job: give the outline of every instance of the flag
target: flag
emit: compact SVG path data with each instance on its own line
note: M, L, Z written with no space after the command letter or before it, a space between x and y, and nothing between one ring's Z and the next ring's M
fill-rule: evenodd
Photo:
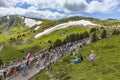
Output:
M28 53L26 58L28 59L26 60L29 60L31 56L31 53L30 52Z

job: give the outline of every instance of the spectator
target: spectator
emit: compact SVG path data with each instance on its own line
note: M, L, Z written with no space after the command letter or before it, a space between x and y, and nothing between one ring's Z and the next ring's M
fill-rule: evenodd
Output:
M79 57L78 55L78 63L82 62L83 60L83 58L81 54Z
M80 43L80 49L82 49L82 43Z
M90 56L89 54L89 58L88 59L92 66L94 64L94 60L95 56L96 55L94 51L92 49Z
M4 69L3 74L4 79L8 78L7 77L7 71L5 70Z
M48 71L50 68L50 60L49 62L48 60L47 65Z
M81 55L79 55L79 57L81 60L82 62L83 60L83 56Z
M76 64L77 64L77 60L74 58L73 63Z

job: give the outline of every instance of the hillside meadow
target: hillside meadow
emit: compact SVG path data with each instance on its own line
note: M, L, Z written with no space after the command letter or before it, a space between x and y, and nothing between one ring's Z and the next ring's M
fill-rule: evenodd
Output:
M40 38L36 39L33 38L32 40L25 42L27 43L21 44L16 44L18 43L22 43L20 42L25 40L24 39L27 39L27 35L25 38L24 37L20 40L15 41L11 43L5 43L4 41L3 45L4 43L4 47L2 51L1 52L0 57L4 62L8 62L12 60L17 60L15 59L21 58L27 55L28 52L30 52L34 53L40 51L42 49L46 49L48 48L50 44L48 43L49 39L53 44L55 40L58 39L62 39L62 40L68 35L75 33L80 33L86 30L89 31L90 29L91 28L87 28L82 26L73 26L63 29L57 30L49 34L41 36ZM4 35L3 40L6 38L8 38L6 39L10 38L10 36L6 37L8 36L5 37ZM17 37L16 33L15 35L11 35ZM9 40L6 40L6 42L9 42ZM34 35L32 34L31 34L32 36Z
M90 30L90 28L88 27L80 26L76 25L78 26L73 26L66 28L54 31L52 33L44 35L37 39L34 39L34 36L39 33L43 31L48 28L52 27L61 23L67 22L70 21L75 21L85 19L83 20L88 20L94 23L99 24L103 26L109 26L107 27L115 26L115 23L117 27L119 24L119 22L111 22L106 20L104 21L98 19L92 18L83 17L79 16L71 17L58 20L50 20L38 19L34 19L38 21L39 21L39 20L44 22L40 25L38 26L41 26L38 30L34 31L33 28L29 28L24 26L23 22L21 21L20 17L15 16L14 18L15 20L14 19L15 26L10 26L8 31L0 32L0 38L1 36L0 43L2 45L4 45L4 47L0 53L0 58L5 62L10 62L11 60L15 60L19 58L25 57L26 56L28 52L32 52L33 53L38 52L38 51L47 49L50 45L48 42L48 41L52 41L50 42L54 43L56 39L60 39L62 40L68 35L75 33L80 33L85 31L85 30L89 32ZM100 30L97 32L98 36L100 36L102 32L102 30ZM109 34L114 30L107 29L107 31ZM24 35L22 34L26 35L18 39L16 38L20 35ZM15 38L15 40L10 40L11 38ZM13 24L12 22L11 24ZM90 35L92 35L91 33ZM5 26L4 27L5 29Z
M49 71L46 69L41 72L32 78L32 80L120 80L120 36L113 36L108 38L100 40L91 44L84 46L82 50L78 51L80 52L78 53L83 55L83 61L82 63L72 64L71 65L68 63L63 62L64 57L58 61L57 62L56 64L52 64L51 67L50 71ZM94 50L96 52L95 63L93 66L91 66L87 59L89 55L91 50ZM77 58L77 54L76 56L71 56L69 57L67 56L71 62L74 59L72 58ZM49 72L49 76L48 74Z

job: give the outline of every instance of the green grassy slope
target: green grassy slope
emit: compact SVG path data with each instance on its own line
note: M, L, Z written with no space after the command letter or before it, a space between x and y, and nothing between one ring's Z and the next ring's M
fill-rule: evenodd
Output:
M83 47L82 51L79 51L79 54L82 54L84 58L83 62L81 63L69 65L68 63L64 63L61 58L56 64L51 66L50 74L55 76L50 80L55 80L59 79L60 80L120 80L120 36L112 36L112 37L98 41L94 43L91 44L93 45L87 45ZM96 54L95 62L94 66L91 66L89 62L88 63L87 59L89 55L91 50L95 50L97 55ZM35 76L32 80L48 80L50 78L46 73L47 70L44 70L44 71ZM77 58L77 56L72 56L71 59L72 57L71 62L73 59L73 57Z
M31 29L23 26L25 25L22 23L20 18L16 16L15 17L15 18L14 22L17 23L13 26L15 27L10 27L10 30L5 32L0 33L0 44L3 44L4 46L3 50L1 51L0 52L0 58L5 62L10 61L15 59L20 58L26 55L28 51L31 51L36 52L40 50L48 47L49 45L48 41L51 40L53 44L53 42L57 39L58 39L58 38L63 40L66 36L72 34L72 33L76 33L83 32L85 30L90 30L84 27L76 26L70 27L65 29L57 30L47 35L45 35L41 37L40 38L35 40L36 39L28 40L29 39L30 39L34 37L34 35L46 29L47 28L49 28L55 25L65 22L73 20L78 20L82 19L89 20L93 22L95 21L100 22L98 19L82 17L76 16L77 17L73 17L57 20L49 20L35 19L37 20L41 20L44 22L39 26L41 26L40 29L35 32ZM24 34L27 36L20 38L22 39L16 39L18 35L21 35ZM10 43L10 38L15 38L16 40L11 42ZM22 54L18 54L22 52L24 51L24 53ZM99 35L102 32L98 32ZM23 45L22 42L23 42L26 41ZM10 51L8 50L12 50L12 51ZM15 57L16 55L18 57ZM6 56L11 56L9 57ZM11 49L15 49L13 50ZM15 56L13 56L14 54ZM107 25L107 22L106 23ZM20 45L17 45L18 44Z
M4 48L1 52L0 57L3 61L7 62L18 58L24 57L28 52L29 51L36 52L42 49L50 47L49 46L49 45L48 41L51 40L52 42L52 43L57 39L61 39L63 40L66 36L74 33L78 33L82 32L86 30L88 30L91 28L87 28L80 26L71 26L71 27L63 29L57 30L49 34L43 36L37 39L32 39L34 40L25 43L21 45L17 45L17 46L13 44L19 43L19 40L16 41L12 44L14 45L8 44L6 44ZM16 36L15 33L14 35L10 35L12 36ZM21 52L24 51L24 53ZM23 39L25 39L24 37ZM4 40L3 38L2 40ZM20 41L22 41L21 39ZM12 50L13 49L15 50ZM13 56L14 55L16 56Z
M108 21L98 21L95 23L99 23L98 24L110 27L113 26L120 26L120 22L118 21L112 21L114 22Z

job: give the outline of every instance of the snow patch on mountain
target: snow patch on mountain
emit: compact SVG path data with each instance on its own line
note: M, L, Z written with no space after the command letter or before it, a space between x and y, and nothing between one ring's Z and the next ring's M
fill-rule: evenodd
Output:
M10 19L9 15L8 17L7 15L7 19Z
M36 25L38 25L42 23L42 21L37 21L29 18L25 18L24 22L25 20L25 26L27 26L31 28L32 27Z
M69 27L73 25L77 25L90 26L94 26L98 24L95 24L89 21L85 20L80 20L78 21L71 21L57 25L51 28L47 29L42 32L41 32L34 36L34 38L38 38L45 34L48 34L56 30Z

